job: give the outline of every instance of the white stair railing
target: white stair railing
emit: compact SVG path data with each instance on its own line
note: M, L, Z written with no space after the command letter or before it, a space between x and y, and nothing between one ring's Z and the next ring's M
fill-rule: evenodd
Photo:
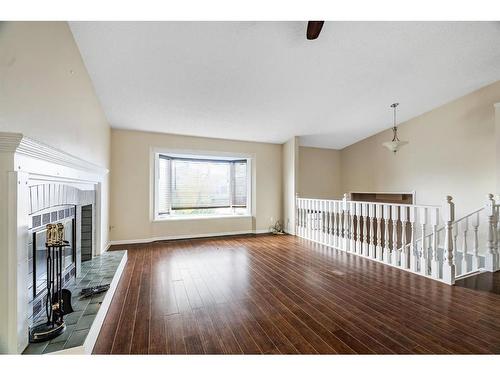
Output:
M329 246L365 257L453 285L456 277L461 277L481 270L494 271L499 269L498 243L499 233L498 225L500 205L496 205L491 193L485 206L457 220L453 217L455 210L452 198L448 196L442 206L413 205L350 201L345 194L343 200L332 200L297 198L296 205L297 214L296 231L298 236ZM439 228L441 218L444 225Z

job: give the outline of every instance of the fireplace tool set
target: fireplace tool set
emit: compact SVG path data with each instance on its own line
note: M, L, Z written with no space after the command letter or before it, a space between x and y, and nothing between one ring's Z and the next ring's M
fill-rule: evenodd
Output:
M31 328L29 334L29 341L33 343L45 341L49 340L63 333L66 327L63 319L64 315L71 313L73 309L71 305L71 292L67 289L63 289L63 256L64 248L70 245L68 241L64 240L64 225L60 223L55 224L49 224L46 226L47 270L47 279L46 284L47 288L46 303L45 307L46 311L47 321L39 324Z

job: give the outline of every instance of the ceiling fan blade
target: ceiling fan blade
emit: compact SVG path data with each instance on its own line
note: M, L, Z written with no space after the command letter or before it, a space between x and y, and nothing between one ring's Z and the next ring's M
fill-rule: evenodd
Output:
M324 23L324 21L308 21L307 32L307 38L308 40L312 40L316 39L319 35Z

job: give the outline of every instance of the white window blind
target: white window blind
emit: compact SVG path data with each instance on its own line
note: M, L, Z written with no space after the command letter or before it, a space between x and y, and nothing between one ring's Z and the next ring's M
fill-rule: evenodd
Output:
M159 213L166 214L170 213L171 192L170 185L170 174L171 166L170 159L162 157L159 158L158 193L158 198L159 200L158 205L158 209Z
M209 210L238 207L239 208L247 208L247 160L213 160L185 158L159 155L158 194L158 214L169 214L181 211L197 210L197 213L209 212Z
M246 161L237 161L232 164L234 170L233 187L233 200L232 205L237 206L246 207L247 203L247 165Z

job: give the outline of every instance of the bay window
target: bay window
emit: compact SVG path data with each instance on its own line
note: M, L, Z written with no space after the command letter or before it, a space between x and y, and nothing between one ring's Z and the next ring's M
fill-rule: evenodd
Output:
M155 158L155 219L182 217L238 216L250 214L249 194L250 178L249 159L165 153L156 153Z

